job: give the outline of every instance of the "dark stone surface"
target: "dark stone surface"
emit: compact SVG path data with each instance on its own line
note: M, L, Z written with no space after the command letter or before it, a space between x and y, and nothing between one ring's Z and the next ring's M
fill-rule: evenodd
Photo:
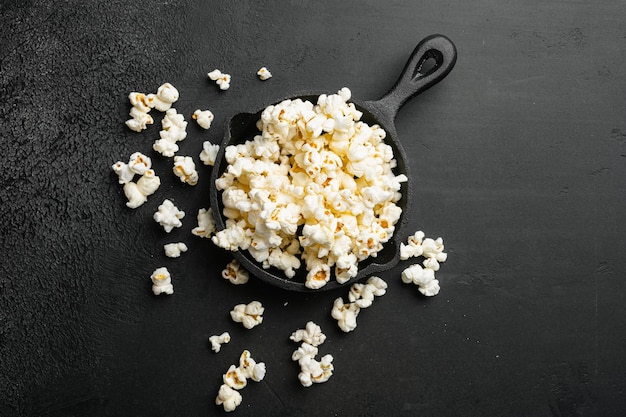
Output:
M367 2L172 1L124 1L0 1L0 111L3 151L0 155L0 237L2 252L0 283L0 416L196 416L225 414L213 403L223 374L245 348L269 367L265 381L245 387L237 415L440 416L621 416L626 408L625 293L626 90L626 12L621 1L581 2L411 1ZM210 169L201 166L199 185L185 188L171 173L171 161L151 151L161 120L139 135L126 129L129 91L153 92L163 82L171 82L182 94L175 107L188 117L196 108L211 108L217 119L207 133L191 123L180 153L198 158L204 140L220 143L225 119L238 112L256 110L278 98L304 91L335 91L346 85L360 101L379 98L390 88L418 40L435 32L453 39L460 54L455 69L443 82L404 106L396 121L397 132L411 162L414 191L409 229L444 238L449 259L438 273L443 291L429 300L399 280L405 262L380 276L390 284L387 294L361 313L357 331L343 335L329 314L334 298L347 295L344 289L316 294L289 293L257 282L235 288L218 276L231 255L190 234L198 208L207 206ZM335 374L328 383L300 388L289 335L310 320L318 322L329 338L319 351L334 355ZM137 151L150 154L163 184L156 194L137 210L126 209L124 194L109 166ZM260 299L266 307L264 324L248 332L231 321L228 313L236 303ZM187 213L182 228L167 235L150 217L163 198L171 198ZM175 295L156 297L150 293L149 275L158 266L167 266L173 274ZM216 67L233 75L232 88L222 93L205 76ZM206 337L228 330L234 339L217 355L210 350ZM183 240L190 248L180 259L166 259L161 245ZM265 65L275 76L263 83L254 74Z

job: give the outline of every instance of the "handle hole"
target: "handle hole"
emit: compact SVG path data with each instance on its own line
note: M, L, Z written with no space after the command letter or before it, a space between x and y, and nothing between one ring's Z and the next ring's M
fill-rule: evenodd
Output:
M420 78L425 77L431 74L438 69L443 61L443 55L437 50L432 49L425 52L420 59L420 60L415 68L413 76L413 80Z

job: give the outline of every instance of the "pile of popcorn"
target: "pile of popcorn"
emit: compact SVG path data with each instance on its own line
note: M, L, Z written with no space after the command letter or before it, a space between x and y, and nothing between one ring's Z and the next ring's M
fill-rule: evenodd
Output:
M231 251L246 250L265 268L275 267L283 271L286 277L292 278L303 260L307 271L305 287L319 289L328 283L333 274L338 283L345 283L358 274L358 262L376 256L393 234L402 211L397 204L401 197L401 186L408 178L403 174L397 175L392 171L396 166L392 148L383 142L387 133L378 125L371 126L359 120L362 115L349 100L352 92L344 87L336 94L319 96L316 104L298 99L285 101L265 108L257 125L260 134L242 144L228 146L224 153L227 167L214 186L221 191L226 227L212 237L214 244Z

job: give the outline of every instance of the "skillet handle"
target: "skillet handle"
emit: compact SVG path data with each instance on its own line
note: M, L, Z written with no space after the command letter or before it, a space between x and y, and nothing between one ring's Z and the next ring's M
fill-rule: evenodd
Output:
M376 106L393 119L403 104L411 98L425 91L436 84L448 75L455 65L457 57L456 47L448 37L436 34L427 37L420 42L413 51L399 78L389 92L376 102Z

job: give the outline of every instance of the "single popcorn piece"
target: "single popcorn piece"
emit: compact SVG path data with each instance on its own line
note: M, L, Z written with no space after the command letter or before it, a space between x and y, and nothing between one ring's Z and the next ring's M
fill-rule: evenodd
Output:
M132 106L129 114L132 118L125 122L128 128L136 132L140 132L146 129L148 124L153 124L154 121L152 117L148 114L150 110L150 106L148 105L146 95L132 91L128 96Z
M222 277L228 280L235 285L239 285L247 283L249 279L249 274L239 263L236 259L233 259L226 267L222 272Z
M185 213L177 208L170 199L165 199L162 204L158 206L158 211L154 213L153 217L155 221L161 225L167 233L170 233L175 227L178 228L182 226L181 218L184 218Z
M312 346L318 346L322 344L326 339L326 335L322 331L320 326L310 320L306 325L304 329L299 329L292 333L290 339L295 342L305 342Z
M240 304L236 305L230 313L231 317L233 321L241 323L247 329L251 329L256 326L262 323L263 319L264 308L259 301L253 301L248 304Z
M181 182L186 183L193 186L197 184L199 177L195 167L195 164L192 157L188 156L174 156L174 162L173 171L175 175L179 178Z
M250 353L248 350L244 350L240 357L239 365L239 369L242 375L246 378L251 379L255 382L260 382L265 378L266 372L266 367L265 363L261 362L257 362L252 358Z
M155 295L165 294L169 295L173 294L173 286L171 282L171 275L166 267L160 267L153 272L151 276L152 286L152 290Z
M203 141L203 149L200 154L200 158L204 165L213 166L215 163L216 159L220 146L217 144L213 144L208 141Z
M169 110L174 102L178 100L179 96L179 92L174 86L169 83L165 83L159 87L156 94L147 94L145 100L148 106L157 110L161 112L165 112Z
M272 75L270 71L265 67L263 67L258 70L257 74L261 80L265 81L266 80L272 77Z
M137 190L146 197L147 197L155 193L161 184L160 179L156 174L154 170L148 169L137 181Z
M194 111L191 117L195 120L199 126L206 130L209 129L214 119L214 114L209 110L202 110L198 109Z
M206 238L210 238L216 230L215 220L214 220L212 212L212 208L206 209L202 208L198 210L197 218L198 226L192 229L192 234L199 237Z
M333 373L334 367L332 363L333 361L333 355L327 354L318 361L314 357L307 356L299 361L301 371L298 376L299 380L303 387L308 387L315 383L322 383L329 380Z
M225 332L220 335L213 335L209 337L209 341L211 345L211 349L216 353L219 353L221 349L221 344L226 344L230 342L231 338L230 334L227 332Z
M118 182L123 185L123 190L127 200L127 207L134 209L142 205L147 201L147 197L156 192L160 185L160 179L151 168L151 161L149 157L139 152L135 152L131 156L128 164L120 161L116 162L112 167L113 171L118 175ZM142 175L137 182L132 182L136 175Z
M221 384L216 400L216 405L222 405L225 412L230 412L235 411L236 407L240 405L242 401L242 397L240 393L236 390L225 384Z
M164 249L166 257L175 258L181 257L180 256L182 252L187 252L188 248L186 244L182 242L176 242L174 243L169 243L164 245Z
M242 370L234 365L231 365L227 372L223 376L223 382L230 387L237 390L243 389L247 384L247 379L243 374Z
M331 316L338 321L338 325L341 330L347 333L356 329L357 325L357 317L361 308L355 303L345 303L341 297L338 297L334 302L331 312Z
M414 264L403 270L401 274L401 278L403 282L408 284L412 283L418 286L418 290L425 296L434 296L438 294L440 290L439 281L435 277L435 273L432 269L426 268L422 268L419 264Z
M140 191L137 185L137 183L133 182L129 182L124 184L123 190L125 195L128 200L126 204L128 208L134 209L144 204L147 200L147 196Z
M227 90L230 86L231 76L228 74L222 73L220 70L216 69L207 74L209 78L210 79L216 82L220 89L223 90Z
M365 308L370 307L376 295L377 296L381 296L386 293L387 285L385 281L378 277L372 275L365 284L357 283L353 284L348 295L349 301L356 304L359 308Z
M123 162L119 161L112 165L113 170L118 176L119 184L125 184L132 181L136 175L134 171L130 169L129 165Z
M150 158L140 152L135 152L130 156L129 160L128 167L132 172L136 174L141 175L145 174L150 168L151 170L152 163Z

